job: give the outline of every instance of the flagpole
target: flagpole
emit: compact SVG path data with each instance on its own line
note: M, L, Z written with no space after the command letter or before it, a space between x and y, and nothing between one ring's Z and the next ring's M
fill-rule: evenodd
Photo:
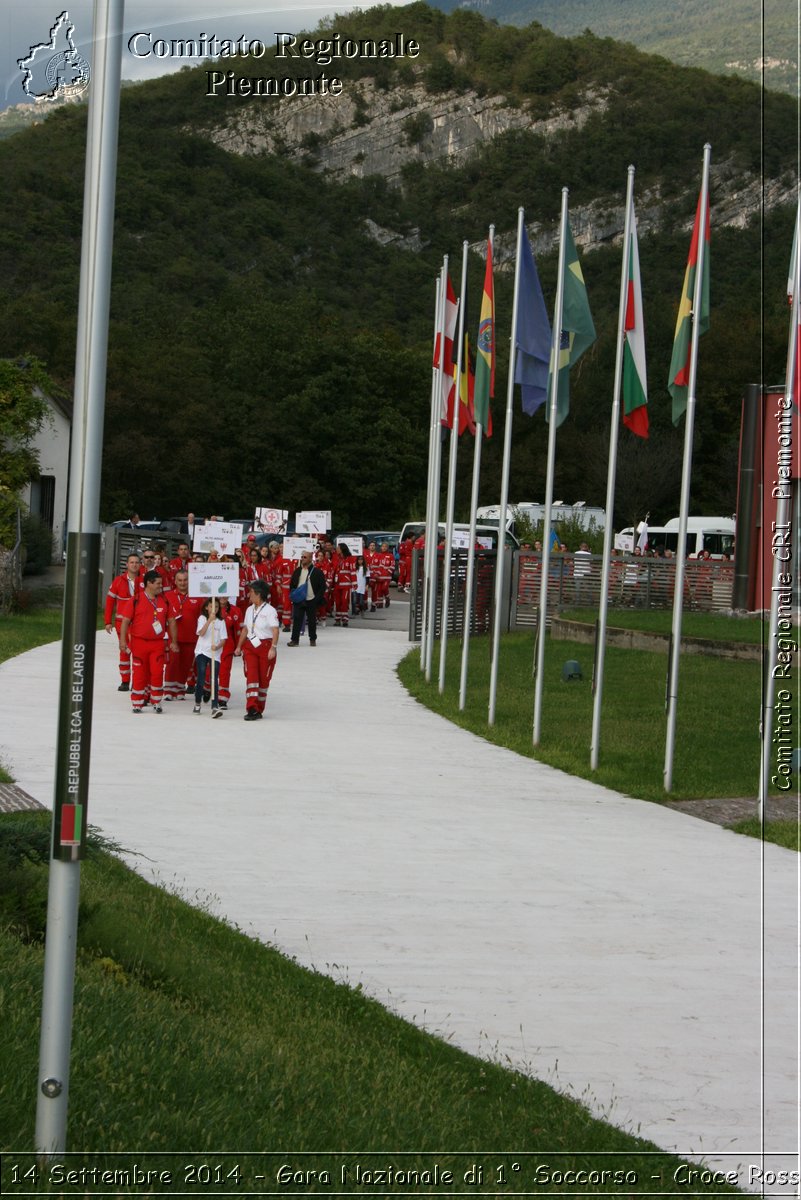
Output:
M533 744L538 746L541 736L542 704L549 571L553 483L555 464L555 455L559 374L559 354L561 342L564 294L564 272L569 188L562 189L561 225L556 296L551 348L551 382L549 431L542 557L536 652L534 713L533 726Z
M777 544L774 548L768 642L768 666L764 686L761 725L761 753L759 795L759 820L763 828L766 819L769 789L771 748L773 744L774 724L775 670L778 665L779 615L779 597L781 592L792 592L792 582L784 588L780 579L788 568L788 563L783 561L775 551L780 548ZM792 290L791 319L785 379L785 398L794 396L798 356L799 293L801 289L801 255L799 249L801 226L801 200L798 207L791 268ZM790 528L792 517L792 484L783 480L777 503L774 530L780 533ZM792 413L795 402L791 398L791 407L785 411Z
M598 622L598 649L594 683L595 687L591 739L591 769L596 770L598 766L608 610L608 591L611 568L617 452L618 444L623 355L627 306L631 232L633 223L633 195L635 167L630 164L628 172L620 294L618 329L610 435L601 586Z
M689 510L699 334L699 327L706 249L709 170L712 147L707 143L704 148L702 183L698 214L696 269L694 285L692 327L685 422L685 435L673 609L671 656L667 694L667 731L663 782L665 792L671 792L672 784L681 643L682 613L686 555L686 539Z
M432 355L432 375L427 485L426 506L426 530L428 529L432 500L434 453L434 436L439 408L438 386L439 374ZM427 549L424 548L422 559L422 609L421 620L420 665L421 671L425 669L426 641L428 602L426 567L427 561ZM436 349L440 328L440 303L443 286L443 272L442 267L436 281L434 336L433 344Z
M426 584L428 595L428 619L425 643L425 679L430 683L436 626L437 569L438 565L437 552L440 496L442 430L442 385L448 268L448 255L443 256L442 280L440 294L440 348L437 372L436 404L433 413L432 431L433 457L431 504L426 526L425 558L427 563Z
M462 651L458 708L461 712L465 709L466 702L469 650L473 611L473 590L475 574L475 555L476 531L483 435L483 426L480 420L475 419L473 471L472 476L466 576ZM494 248L494 238L495 226L490 224L488 234L488 248Z
M448 624L450 609L450 575L451 571L457 459L459 432L459 417L460 389L464 350L464 316L467 280L468 243L465 239L463 246L459 320L458 324L459 334L456 379L450 436L448 484L446 506L446 525L443 570L443 592L438 686L439 693L444 693Z
M518 218L515 273L506 405L498 538L496 562L494 612L488 718L488 723L491 727L495 723L501 623L505 550L506 514L508 505L515 374L515 361L519 304L518 300L524 211L522 205L518 210Z
M93 25L92 81L88 115L74 398L73 439L70 460L69 526L61 658L61 676L44 967L35 1132L35 1147L42 1156L65 1152L81 861L84 853L87 821L96 629L96 604L100 543L99 518L100 475L104 418L124 7L123 0L96 0Z

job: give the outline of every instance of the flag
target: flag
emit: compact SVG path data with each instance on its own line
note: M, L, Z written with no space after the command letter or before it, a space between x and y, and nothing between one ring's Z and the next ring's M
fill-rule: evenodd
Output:
M442 364L441 416L441 421L452 427L452 412L455 391L454 378L453 346L458 312L458 302L449 275L447 281L444 317L444 352ZM440 346L441 336L438 330L435 341L433 365L436 370L440 365Z
M547 397L547 385L551 343L551 328L533 255L526 230L523 224L520 256L515 381L521 385L521 399L523 411L532 417Z
M686 408L691 349L693 307L698 258L698 235L701 216L701 197L699 197L681 299L676 324L668 387L673 399L673 424L677 424ZM697 315L699 336L709 329L709 245L710 235L709 208L707 203L704 248L703 247L700 311Z
M474 411L475 418L489 434L490 425L489 414L489 397L494 397L495 359L494 302L493 264L492 257L492 243L488 239L486 264L478 333L475 378Z
M597 338L589 307L586 288L570 226L566 221L564 233L565 245L563 287L563 307L559 346L556 357L558 375L556 424L560 426L569 413L569 372L583 353ZM550 419L550 410L546 407L546 419ZM551 378L549 373L549 390Z
M647 517L637 525L638 540L635 547L642 553L646 552L649 542L649 533L648 520Z
M465 288L464 302L461 376L458 382L458 389L454 386L454 394L458 396L458 434L460 435L467 429L475 435L475 424L473 418L475 379L475 353L469 334L467 292ZM454 362L453 371L454 385L456 384L456 373L458 369L458 357Z
M801 329L801 318L795 327L791 328L791 341L789 359L792 363L791 369L792 373L791 393L793 402L797 408L801 409ZM797 215L791 256L787 290L789 304L792 310L795 293L799 280L799 263L798 259L799 243L799 227L801 223L801 204L799 204ZM801 306L801 295L798 300Z
M623 424L639 437L647 438L649 430L644 329L637 232L632 203L630 233L628 284L624 322L625 339L623 349L623 397L624 403Z

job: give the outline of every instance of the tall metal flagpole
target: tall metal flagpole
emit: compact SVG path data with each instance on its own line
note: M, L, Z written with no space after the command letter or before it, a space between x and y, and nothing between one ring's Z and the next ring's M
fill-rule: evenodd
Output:
M437 365L432 365L432 375L427 483L426 506L426 529L428 525L432 501L434 454L434 437L439 423L438 416L440 408L439 391L439 373ZM422 556L423 566L423 585L420 590L422 597L420 654L420 669L424 670L425 666L428 595L426 583L426 550ZM443 284L443 273L441 269L436 281L434 337L433 343L436 348L438 333L440 329L440 303Z
M505 548L505 531L509 489L516 351L519 298L520 267L524 213L523 207L518 208L518 219L515 274L506 406L498 538L496 566L492 652L488 714L488 723L491 727L495 721L501 626Z
M776 692L775 684L779 645L779 608L782 595L793 597L793 575L795 559L791 548L787 559L786 539L792 527L792 482L784 479L780 485L774 529L772 583L768 641L768 666L764 683L761 723L761 755L759 797L759 819L762 824L766 820L770 777L770 763L773 737L776 732L774 700ZM799 203L791 271L792 288L791 317L785 380L785 404L788 396L792 397L797 369L798 355L799 293L801 289L801 201ZM786 699L790 689L784 689L786 695L778 694L785 709L793 701ZM793 401L783 412L792 414ZM793 458L799 453L795 449Z
M458 708L461 712L465 709L466 701L470 637L473 611L473 592L475 573L475 555L477 512L479 492L481 458L484 427L480 421L476 419L475 424L473 469L471 488L470 512L468 542L462 651ZM488 246L494 250L494 239L495 225L491 224L488 233Z
M425 679L430 682L436 624L437 561L438 526L439 520L442 431L442 383L444 352L445 320L447 298L448 256L443 257L442 281L440 295L440 345L436 413L432 429L432 440L433 456L431 505L427 518L424 560L426 564L425 583L428 596L427 603L427 623L425 631Z
M71 1036L81 859L85 849L96 631L96 603L100 545L99 500L105 396L124 0L95 0L91 86L88 118L70 480L67 550L56 767L44 971L35 1142L40 1155L61 1153L65 1150L69 1088Z
M449 613L450 609L450 579L452 556L457 457L459 436L458 425L461 377L463 363L464 317L467 277L468 243L465 239L463 246L458 333L457 367L449 451L449 469L446 508L446 525L443 570L443 590L438 689L440 693L444 692Z
M598 641L591 739L591 770L598 768L608 609L608 598L614 518L614 504L623 356L628 290L631 233L633 222L633 192L635 169L631 164L628 170L624 243L621 276L618 329L610 435L602 573L597 635Z
M679 525L674 592L671 653L667 694L667 723L666 746L663 777L664 791L671 792L672 784L681 643L681 636L686 550L686 539L689 509L699 334L698 319L700 314L706 245L709 170L712 147L707 143L704 148L703 170L698 219L696 269L694 286L691 342L685 422L685 436Z
M559 372L559 356L561 343L564 291L564 269L566 249L566 231L568 216L568 188L562 188L561 228L558 262L557 288L551 350L551 383L547 470L541 570L540 597L537 626L534 715L533 722L533 744L538 746L541 736L542 705L549 568L551 544L551 528L553 481L554 476Z

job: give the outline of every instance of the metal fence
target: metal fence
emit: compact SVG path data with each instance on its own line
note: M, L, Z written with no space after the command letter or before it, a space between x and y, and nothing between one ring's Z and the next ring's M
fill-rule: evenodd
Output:
M613 559L609 576L608 599L609 609L673 609L676 560L621 555ZM559 554L550 555L548 574L548 620L569 608L599 608L602 577L602 556ZM506 551L502 558L505 572L501 618L503 631L536 628L542 573L542 556L532 551ZM689 611L725 612L731 610L735 564L726 560L687 560L685 564L683 607ZM476 556L472 633L477 636L490 631L494 617L496 553L490 551ZM453 552L450 580L449 636L463 633L467 551ZM414 554L409 633L411 641L420 639L422 622L422 554ZM438 556L436 637L441 628L443 553Z

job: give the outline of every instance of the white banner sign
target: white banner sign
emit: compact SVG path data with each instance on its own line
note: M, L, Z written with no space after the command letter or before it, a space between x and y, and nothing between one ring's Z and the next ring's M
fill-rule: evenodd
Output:
M469 531L465 530L454 530L452 534L452 548L457 549L465 549L469 548L470 542L469 535Z
M242 546L243 525L239 524L231 524L219 522L207 522L202 526L196 527L194 532L193 547L194 551L206 554L216 551L220 555L233 555L234 551Z
M288 510L273 508L256 508L255 513L255 527L257 531L265 533L282 534L286 533L286 529L288 517Z
M331 529L331 512L321 510L313 511L296 512L296 533L301 534L324 534Z
M239 568L237 563L201 563L189 562L188 567L188 590L190 597L225 597L234 602L238 594L239 586Z
M314 539L309 537L285 537L283 544L282 553L283 557L293 560L299 560L301 553L305 551L310 551L313 555L317 547Z
M493 538L490 536L477 536L476 540L478 545L484 549L491 550L493 547Z
M349 548L351 555L355 556L362 555L364 551L364 539L359 536L342 537L337 544L337 550L343 541Z

